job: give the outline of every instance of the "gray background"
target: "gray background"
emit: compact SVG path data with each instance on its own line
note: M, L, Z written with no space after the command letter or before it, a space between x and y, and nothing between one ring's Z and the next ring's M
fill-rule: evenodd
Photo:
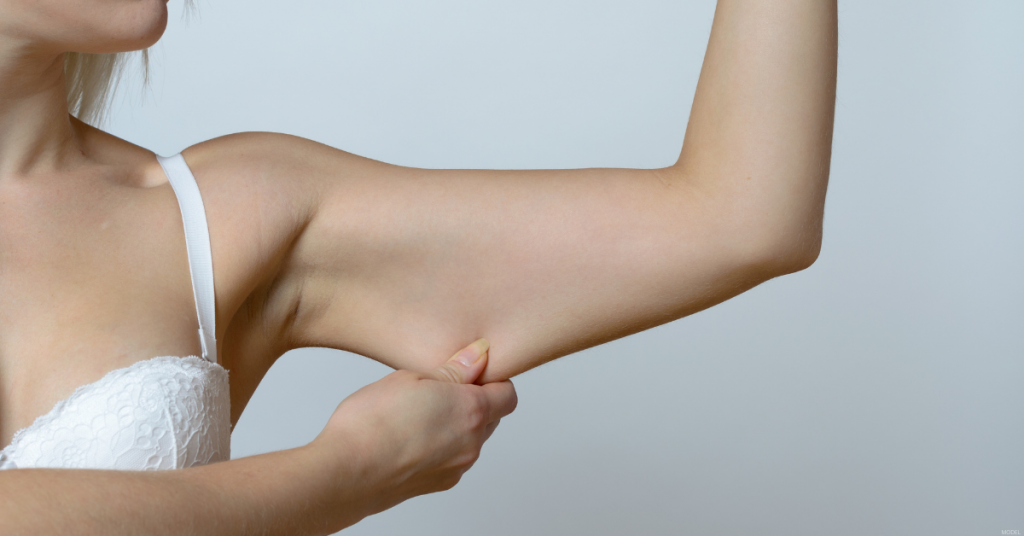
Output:
M999 535L1003 529L1024 530L1024 288L1021 275L1024 258L1024 1L855 1L841 1L839 86L832 169L822 254L811 269L770 282L704 313L560 360L516 378L521 404L485 447L483 457L455 490L416 499L364 521L345 533L438 535L693 534L821 535ZM672 163L678 154L714 10L714 1L598 0L201 1L199 20L184 24L173 1L171 27L155 50L152 88L127 87L114 112L111 132L166 155L217 135L248 130L286 131L394 164L436 168L660 167ZM316 435L340 399L390 370L363 357L327 350L300 350L286 356L271 370L233 433L234 457L305 444Z

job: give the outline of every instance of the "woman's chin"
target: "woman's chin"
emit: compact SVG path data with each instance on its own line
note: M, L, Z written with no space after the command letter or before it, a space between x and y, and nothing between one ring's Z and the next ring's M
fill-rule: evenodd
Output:
M153 46L164 34L167 29L167 5L166 0L148 0L140 2L135 12L129 14L125 23L118 26L107 39L78 51L95 54L101 54L117 52L129 52L135 50L140 50Z
M166 0L155 0L155 2L147 2L147 4L156 3L155 12L149 19L150 23L144 26L140 25L138 34L133 35L131 47L127 50L138 50L150 47L158 41L162 36L166 29L168 21L168 11L166 5Z
M156 43L162 36L166 28L168 19L166 7L163 0L158 0L162 9L143 19L145 23L135 23L128 28L99 42L91 43L90 45L77 47L76 52L96 54L127 52L145 49Z

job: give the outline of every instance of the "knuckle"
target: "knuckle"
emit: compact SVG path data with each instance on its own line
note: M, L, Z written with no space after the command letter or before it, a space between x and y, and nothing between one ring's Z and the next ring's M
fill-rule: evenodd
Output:
M473 429L478 428L486 424L489 411L488 405L486 400L478 396L472 397L467 409L467 414L469 426Z
M450 364L445 364L437 369L438 373L446 380L452 383L461 383L461 373L453 368Z
M476 438L471 443L466 445L466 447L460 455L459 458L459 465L463 467L467 467L476 461L479 457L481 449L480 448L479 442Z
M457 473L446 478L441 481L440 489L443 491L447 491L453 488L460 482L462 475Z

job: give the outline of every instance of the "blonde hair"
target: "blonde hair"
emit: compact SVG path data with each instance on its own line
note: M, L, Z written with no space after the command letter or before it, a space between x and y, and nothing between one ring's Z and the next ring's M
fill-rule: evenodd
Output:
M82 121L97 126L103 123L107 117L111 104L133 52L127 52L104 54L90 54L74 52L65 53L64 68L67 92L68 111ZM144 88L149 80L149 52L148 49L139 51ZM190 19L194 14L194 0L184 0L184 19Z
M106 119L114 95L123 75L130 53L91 54L68 52L65 56L64 68L67 91L68 112L84 122L98 126ZM143 70L143 84L148 83L148 50L141 51Z

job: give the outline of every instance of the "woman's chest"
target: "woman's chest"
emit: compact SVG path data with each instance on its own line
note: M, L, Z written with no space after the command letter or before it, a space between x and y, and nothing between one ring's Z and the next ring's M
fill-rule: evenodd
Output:
M148 189L93 186L70 191L44 190L13 195L10 190L0 194L0 444L5 445L15 433L83 385L94 382L109 372L157 356L200 355L196 310L181 213L174 193L168 184ZM271 297L273 257L253 246L252 229L237 212L245 207L212 198L206 200L215 278L219 363L231 372L232 423L237 417L276 356L287 350L267 335L288 313Z
M15 431L27 425L81 385L95 381L108 372L157 355L187 355L197 353L194 308L184 246L166 227L159 212L132 225L120 220L121 215L112 211L106 219L54 209L48 217L37 215L0 228L0 442L6 445Z
M14 435L9 444L0 451L0 469L23 468L79 468L135 470L177 469L226 460L230 455L230 410L227 372L223 368L200 357L157 356L110 372L98 380L82 386Z

